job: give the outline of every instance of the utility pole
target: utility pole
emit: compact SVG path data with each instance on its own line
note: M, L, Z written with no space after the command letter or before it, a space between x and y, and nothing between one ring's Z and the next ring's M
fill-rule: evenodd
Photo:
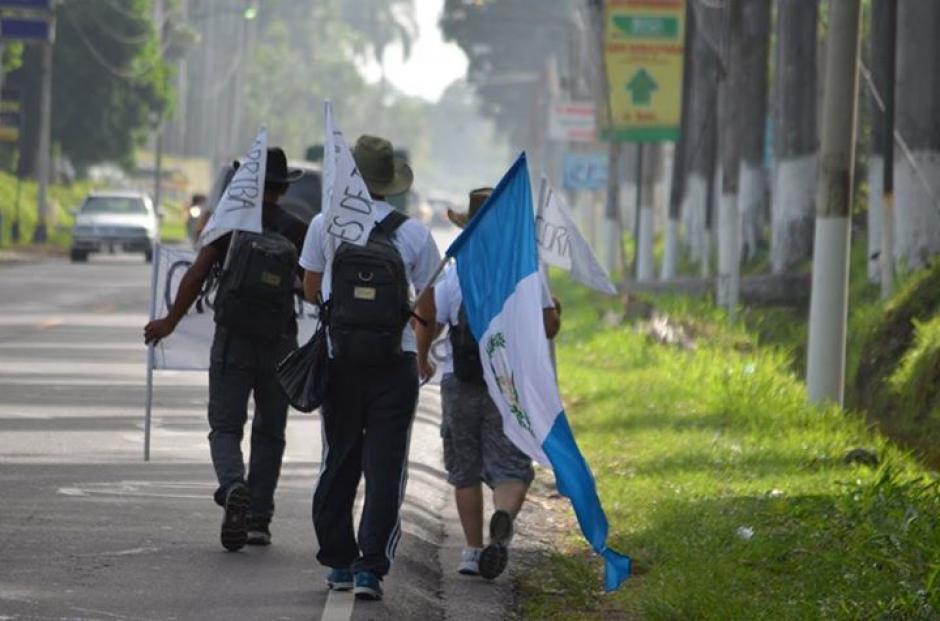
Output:
M854 151L856 135L858 68L860 45L861 0L833 0L830 6L826 51L826 88L823 104L823 126L820 156L820 173L815 195L816 213L808 351L807 380L809 399L814 402L832 402L841 406L843 402L850 242L850 215L854 186Z
M894 213L893 206L895 102L897 30L897 0L887 0L887 15L885 30L885 87L882 94L884 100L883 145L884 150L883 165L883 200L880 262L881 278L881 298L886 299L891 296L894 286Z
M154 209L156 214L161 214L162 188L162 168L164 123L162 105L161 109L155 114L154 129ZM162 49L163 28L165 19L163 0L154 0L153 7L153 18L158 49Z
M48 187L51 165L51 122L52 88L53 44L50 36L50 42L42 44L41 73L41 95L39 140L37 162L37 221L33 237L33 243L45 243L48 238Z

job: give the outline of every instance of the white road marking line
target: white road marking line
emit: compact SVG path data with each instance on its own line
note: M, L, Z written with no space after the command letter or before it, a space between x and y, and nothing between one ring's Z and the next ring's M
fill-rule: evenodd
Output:
M150 553L153 552L159 552L161 548L155 547L140 547L138 548L134 548L115 551L108 551L74 555L78 557L121 556L127 556Z
M0 343L0 349L17 349L40 350L50 349L57 350L81 350L85 349L106 350L137 351L146 351L146 346L142 343L116 342L64 342L26 341L11 341Z
M355 600L355 598L351 591L341 592L330 590L321 616L321 621L348 621L352 616Z
M87 494L82 490L78 488L58 488L57 493L68 496L87 496Z

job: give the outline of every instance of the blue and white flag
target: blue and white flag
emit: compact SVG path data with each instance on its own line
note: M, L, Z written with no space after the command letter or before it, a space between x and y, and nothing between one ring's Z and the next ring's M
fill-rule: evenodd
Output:
M614 591L631 573L631 559L606 547L608 524L597 494L593 475L578 448L567 421L558 391L542 319L541 288L538 245L526 159L524 152L500 182L490 197L447 251L447 255L456 259L460 285L470 328L478 342L488 390L501 413L505 433L519 448L539 463L553 468L559 492L571 500L583 533L595 551L605 558L605 588Z

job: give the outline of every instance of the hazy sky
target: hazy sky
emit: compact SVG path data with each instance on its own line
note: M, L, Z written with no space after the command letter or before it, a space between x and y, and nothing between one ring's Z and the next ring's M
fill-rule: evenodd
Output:
M437 23L443 8L444 0L415 0L416 16L419 28L418 38L407 61L403 61L400 47L396 45L385 53L385 62L388 79L397 87L407 94L421 97L431 101L437 101L445 88L455 80L464 76L467 68L467 59L461 49L454 43L445 43ZM371 62L361 68L369 81L378 81L380 74L378 63Z

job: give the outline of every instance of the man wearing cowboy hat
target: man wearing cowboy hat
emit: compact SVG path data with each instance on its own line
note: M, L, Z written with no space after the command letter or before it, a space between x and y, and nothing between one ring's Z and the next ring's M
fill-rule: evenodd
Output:
M381 246L403 270L401 287L413 297L417 291L429 290L417 303L414 314L427 321L408 322L404 313L395 332L384 332L392 349L365 364L343 354L345 333L338 327L337 310L351 289L345 281L337 281L335 274L343 274L345 259L355 247L342 244L342 232L326 226L322 213L312 220L299 262L306 271L304 289L309 301L320 295L329 303L331 318L328 332L332 346L327 393L322 409L324 455L313 499L313 521L319 544L318 561L330 569L326 584L333 590L353 590L358 598L375 600L382 597L381 579L389 570L401 537L400 509L405 494L409 440L418 398L419 380L434 374L427 356L434 313L432 279L442 258L427 226L394 212L384 198L408 191L414 176L405 162L395 156L390 141L367 135L360 137L352 150L356 166L369 192L376 223L365 251ZM362 475L366 479L365 498L358 534L354 534L352 509ZM357 305L383 309L367 302L377 297L376 290L366 283L356 288ZM364 324L359 334L365 339L379 338ZM403 308L388 308L393 317Z
M449 356L445 356L441 388L442 410L442 438L448 481L454 488L456 505L466 541L458 568L459 573L493 579L504 570L508 561L508 547L513 531L513 520L521 508L534 475L530 458L513 444L504 433L501 416L488 391L483 375L478 346L467 326L457 269L450 267L435 288L436 333L449 326ZM543 275L542 319L547 338L554 338L560 327L560 312L558 303L550 297ZM449 220L463 229L492 193L493 188L475 189L469 194L469 209L462 213L448 210ZM489 523L490 543L483 547L483 498L481 482L485 482L493 491L494 512Z
M279 476L284 448L288 402L274 376L275 364L297 347L297 320L291 315L273 338L260 338L217 325L210 355L208 416L210 427L209 441L212 459L219 483L213 499L226 510L221 535L222 545L230 550L238 550L246 544L265 545L271 543L269 525L274 509L274 494ZM232 233L228 232L202 248L180 282L176 298L166 317L152 321L144 327L145 343L155 343L170 335L200 294L209 275L220 271L232 245ZM294 246L298 255L306 232L304 223L278 206L276 200L286 192L288 185L302 177L302 171L288 168L283 149L268 148L262 214L264 230L281 235ZM250 463L246 473L241 444L249 397L253 392L255 411L252 423ZM302 278L302 271L297 269L297 278Z

